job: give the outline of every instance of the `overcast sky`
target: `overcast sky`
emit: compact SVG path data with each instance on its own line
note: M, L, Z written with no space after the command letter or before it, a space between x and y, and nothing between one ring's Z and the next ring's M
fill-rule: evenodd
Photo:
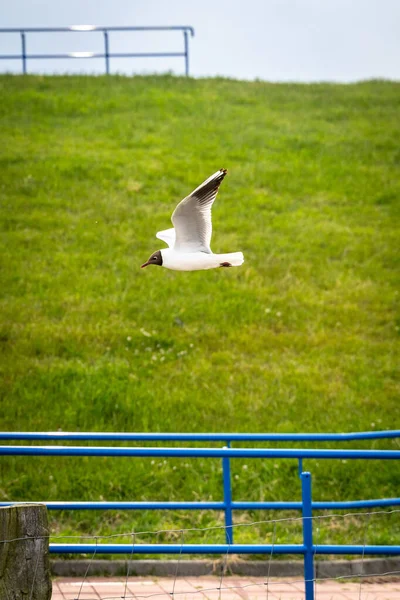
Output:
M336 81L347 82L370 78L400 79L400 0L127 0L0 0L1 27L68 26L78 24L111 25L192 25L196 36L190 40L190 71L193 76L224 76L243 79L260 79L276 81ZM103 52L103 38L101 33L27 34L27 53L59 53L77 51ZM110 51L131 52L182 51L184 38L180 32L161 33L110 33ZM171 71L177 74L185 72L183 58L141 59L127 58L123 59L111 59L111 70L127 74ZM104 71L104 59L67 59L69 60L28 60L28 70L32 72L76 72L99 73ZM0 34L0 54L19 53L21 44L18 34ZM1 60L0 71L21 72L21 61Z

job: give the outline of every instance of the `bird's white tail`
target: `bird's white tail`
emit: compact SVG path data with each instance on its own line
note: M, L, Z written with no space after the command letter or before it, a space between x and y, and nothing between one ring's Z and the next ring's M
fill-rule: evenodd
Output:
M244 261L244 257L242 252L234 252L236 253L220 254L218 256L219 261L220 259L220 264L224 266L238 266L242 265Z

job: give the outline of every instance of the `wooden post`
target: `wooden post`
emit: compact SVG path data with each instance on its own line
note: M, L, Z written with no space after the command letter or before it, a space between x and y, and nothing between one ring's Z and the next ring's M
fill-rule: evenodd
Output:
M0 598L6 600L50 600L52 593L48 547L49 549L49 534L47 512L45 505L33 504L25 504L0 508Z

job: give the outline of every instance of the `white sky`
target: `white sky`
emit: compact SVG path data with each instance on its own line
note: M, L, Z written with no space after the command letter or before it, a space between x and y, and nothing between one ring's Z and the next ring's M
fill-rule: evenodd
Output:
M224 76L242 79L260 79L278 81L339 81L346 82L369 78L400 79L400 0L147 0L0 0L1 27L68 26L75 24L116 25L192 25L197 33L190 41L190 73L195 76ZM27 34L27 52L44 54L78 51L103 52L103 38L101 33L63 33L59 34ZM184 38L180 32L162 33L110 33L110 51L133 52L182 51ZM111 59L111 71L128 74L171 71L177 74L185 72L183 58L149 59ZM28 60L28 71L48 73L75 72L104 73L104 59ZM21 45L18 34L0 34L0 54L19 53ZM21 72L21 61L0 60L0 71Z

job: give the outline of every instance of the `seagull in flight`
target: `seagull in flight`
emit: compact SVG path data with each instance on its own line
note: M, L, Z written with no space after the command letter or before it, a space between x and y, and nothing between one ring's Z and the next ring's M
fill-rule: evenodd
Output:
M158 232L155 236L166 243L170 247L155 251L141 268L151 265L162 266L170 270L187 271L203 270L220 267L230 267L242 265L244 261L243 252L238 252L223 254L214 254L211 250L210 245L212 229L211 209L218 192L219 186L227 173L227 169L221 169L206 180L189 195L180 202L173 213L172 218L173 228Z

